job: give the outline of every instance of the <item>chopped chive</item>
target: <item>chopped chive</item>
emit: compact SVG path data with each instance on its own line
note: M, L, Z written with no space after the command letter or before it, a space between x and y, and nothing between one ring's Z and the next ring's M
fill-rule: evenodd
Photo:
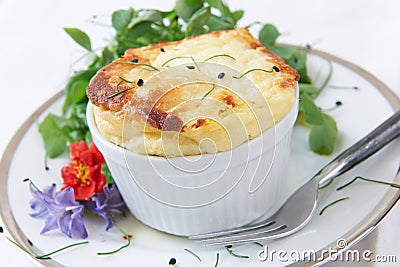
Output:
M50 259L50 256L62 251L68 249L72 247L81 245L90 243L89 242L89 241L80 242L71 244L56 250L46 254L41 255L37 255L32 252L28 250L24 247L7 236L6 235L6 239L15 246L31 256L37 259L41 259L42 260L46 259ZM28 243L32 246L32 242L29 240L28 239ZM3 228L1 227L0 226L1 230L0 232L3 233Z
M207 92L206 92L205 96L204 94L201 100L202 102L205 98L206 97L215 89L215 83L214 83L212 88Z
M352 89L357 90L360 88L357 86L343 86L333 85L328 86L333 89Z
M212 56L204 60L204 62L206 62L214 58L221 57L227 57L233 59L231 60L236 60L235 58L227 54L218 54L213 56Z
M99 252L96 254L102 256L106 255L109 255L117 253L122 250L128 247L131 243L132 235L128 234L124 231L113 221L113 225L122 233L124 239L127 240L127 244L123 245L117 249L113 250L114 251L104 252Z
M129 236L125 236L127 241L127 244L124 245L115 250L107 252L98 252L97 255L101 256L114 254L117 253L122 250L129 246L131 242L131 238Z
M219 253L217 253L216 256L216 261L214 267L218 267L219 261Z
M120 94L121 94L134 88L136 87L134 86L129 88L116 92L111 95L106 98L109 99L119 95Z
M357 176L349 182L337 188L336 190L339 191L355 182L358 179L370 182L372 182L386 185L390 185L391 187L400 188L400 184L393 183L377 180L370 179L359 176Z
M196 61L195 60L192 56L176 56L178 57L174 57L164 62L161 66L162 67L167 66L165 65L172 61L178 59L191 59L194 64L197 68L198 70L199 68Z
M38 192L42 192L30 178L26 178L22 180L24 181L22 182L28 182L29 181L32 185Z
M264 245L258 242L254 242L254 244L259 245L257 246L263 247Z
M237 76L233 76L233 78L238 79L240 79L249 73L253 72L254 71L261 71L269 73L272 73L274 70L273 69L269 70L257 68L253 69L251 69L242 74L243 75Z
M191 254L192 255L201 262L202 261L200 257L192 251L186 248L184 250Z
M325 211L327 209L337 203L345 200L349 199L349 197L344 197L339 199L338 199L332 202L327 205L320 211L319 215L322 215Z
M166 61L162 64L161 63L161 67L163 67L170 62L176 59L178 59L189 58L185 56L177 56L179 57L174 57Z
M89 244L89 241L82 241L84 242L80 242L72 244L71 244L62 248L58 249L54 251L43 255L37 256L34 258L39 259L48 259L49 257L50 256L67 249L73 247L86 244Z
M120 76L117 76L123 81L129 83L135 83L133 82L128 80Z
M232 250L232 246L225 246L226 249L229 254L235 257L240 258L249 258L249 256L245 255L241 255L235 254Z
M150 68L156 71L160 72L161 71L157 68L149 64L143 63L126 62L125 62L114 62L117 64L125 64L132 65L145 66Z

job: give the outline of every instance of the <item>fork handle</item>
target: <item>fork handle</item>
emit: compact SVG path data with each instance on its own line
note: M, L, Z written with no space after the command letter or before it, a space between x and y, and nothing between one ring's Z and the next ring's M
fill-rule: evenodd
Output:
M400 135L400 109L371 132L353 145L344 151L331 161L314 176L318 181L320 185L322 185L334 178L346 172L378 151Z

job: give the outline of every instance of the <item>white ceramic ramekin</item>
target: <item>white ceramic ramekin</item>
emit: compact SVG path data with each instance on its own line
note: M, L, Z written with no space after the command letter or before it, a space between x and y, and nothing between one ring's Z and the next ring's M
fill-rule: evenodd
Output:
M98 148L102 152L115 181L127 206L132 214L143 223L161 231L177 235L186 236L239 227L249 223L264 215L272 214L280 208L288 194L289 187L285 184L290 150L291 132L298 113L298 103L296 102L288 114L275 127L268 130L258 137L235 148L230 151L209 155L185 157L168 159L161 157L141 155L132 152L115 145L105 139L97 129L93 113L93 105L89 102L87 110L87 119L93 140Z

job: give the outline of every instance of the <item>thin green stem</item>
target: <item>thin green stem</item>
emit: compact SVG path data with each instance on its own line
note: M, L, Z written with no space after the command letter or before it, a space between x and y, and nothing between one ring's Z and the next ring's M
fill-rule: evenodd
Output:
M257 71L261 71L269 73L272 73L273 71L274 70L269 70L257 68L253 69L251 69L242 74L243 75L237 76L233 76L233 78L238 79L240 79L246 75L252 72Z
M221 57L226 57L230 58L234 60L236 60L235 58L227 54L218 54L213 56L212 56L204 60L204 62L206 62L214 58Z
M353 183L358 179L363 180L369 182L370 182L387 185L392 186L390 187L400 188L400 184L393 183L377 180L365 178L360 176L356 176L356 177L347 183L337 188L336 190L339 191L345 188Z
M249 256L245 255L239 255L233 252L231 246L225 246L226 249L229 254L235 257L240 258L249 258Z
M128 80L120 76L117 76L123 81L129 83L135 83L135 82Z
M109 99L119 95L125 92L135 88L135 86L128 88L117 92L107 97L107 99Z
M82 241L84 242L80 242L72 244L56 250L49 253L43 255L39 255L34 258L41 259L48 259L49 257L50 256L62 251L70 248L73 247L86 244L89 244L89 241Z
M217 253L216 256L216 261L214 267L218 267L219 261L219 253Z
M118 226L114 220L113 221L113 225L117 228L119 232L123 234L123 239L124 237L127 241L127 244L123 245L117 249L113 250L114 251L104 252L98 252L97 255L101 256L114 254L117 253L122 250L130 246L131 242L131 240L132 236L128 234Z
M215 83L214 83L212 88L208 91L207 90L206 94L204 94L201 100L202 101L213 91L215 90Z
M114 254L117 253L122 250L128 247L131 243L131 239L127 236L126 235L127 240L127 244L124 245L115 250L107 252L98 252L97 255L101 256Z
M126 62L125 62L114 62L117 64L122 64L135 65L148 67L152 69L153 70L160 72L161 71L157 68L149 64L143 63Z
M186 248L184 250L191 254L192 255L198 260L199 260L200 263L202 261L200 257L192 251Z
M332 202L327 205L320 211L319 215L321 215L330 207L334 205L339 202L349 199L349 197L345 197L338 199Z
M198 66L196 61L195 60L192 56L176 56L178 57L174 57L164 62L161 66L163 67L170 62L177 59L191 59L194 64L197 68L199 71L199 66Z

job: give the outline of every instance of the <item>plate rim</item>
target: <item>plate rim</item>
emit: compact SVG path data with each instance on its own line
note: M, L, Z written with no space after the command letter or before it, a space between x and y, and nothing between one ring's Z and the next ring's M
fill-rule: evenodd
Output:
M0 203L2 203L0 210L0 216L3 221L3 226L15 241L29 248L34 252L39 254L42 252L33 245L30 245L27 237L19 227L12 213L8 195L8 176L10 167L18 145L28 129L35 123L35 119L42 114L56 101L64 95L63 89L54 95L35 110L23 123L14 134L10 140L3 153L0 163L0 194ZM389 189L373 210L369 212L363 220L341 237L347 241L347 246L344 248L339 248L335 242L332 243L316 252L316 257L319 261L313 261L306 259L294 263L289 266L310 266L323 264L330 261L330 257L321 251L331 249L335 249L339 254L350 248L374 230L383 220L400 199L400 190L393 188ZM395 111L400 110L400 97L395 94L389 87L374 75L363 68L342 58L336 56L327 52L315 49L310 49L309 53L335 62L351 70L361 76L370 83L384 96L391 108ZM63 266L53 259L41 261L31 256L30 258L42 266ZM400 174L399 172L393 181L400 181Z

